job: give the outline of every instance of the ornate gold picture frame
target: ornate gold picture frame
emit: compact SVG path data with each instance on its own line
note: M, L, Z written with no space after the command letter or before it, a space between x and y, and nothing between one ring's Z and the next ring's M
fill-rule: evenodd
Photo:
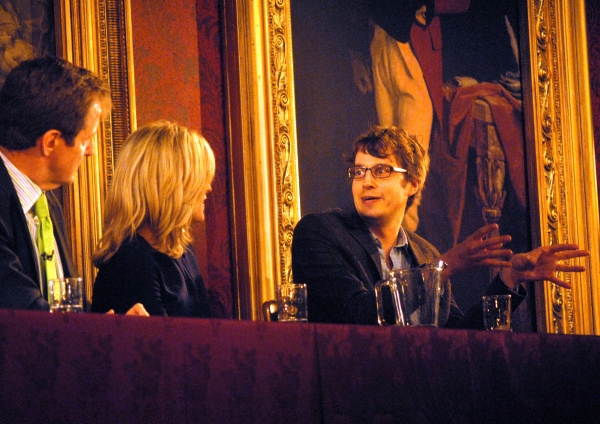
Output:
M598 197L590 110L584 4L584 0L550 1L528 0L523 6L524 27L528 28L527 37L521 36L522 49L530 60L522 64L525 98L525 115L532 236L534 245L575 241L592 252L591 258L582 262L589 268L584 274L564 276L573 283L573 290L559 289L547 282L536 294L538 331L600 335L600 290L594 283L600 276ZM301 217L297 160L290 0L223 0L226 64L228 79L229 129L235 270L240 318L259 319L262 302L274 297L275 284L291 280L291 243L294 226ZM56 1L57 54L95 71L108 81L113 92L114 109L98 136L97 154L84 163L73 186L65 190L65 210L69 225L76 263L86 279L89 296L94 273L90 258L101 232L102 199L112 173L112 167L121 142L135 127L135 112L131 47L129 2L115 0Z
M135 99L133 91L133 71L131 45L131 15L128 0L54 0L57 48L56 54L78 65L94 71L110 85L113 107L110 117L104 121L98 132L96 144L96 154L85 159L77 174L74 184L64 190L64 208L67 228L69 232L74 260L85 282L87 297L91 298L95 270L91 262L92 254L101 235L103 206L102 201L111 177L115 158L120 146L127 136L135 127Z
M589 260L581 261L589 268L585 273L562 276L573 283L573 290L563 290L547 282L536 294L538 331L556 333L600 334L600 295L600 288L592 284L600 278L600 269L598 200L590 108L584 0L550 1L529 0L521 4L522 28L527 28L527 34L521 36L521 49L529 59L522 64L523 71L526 149L533 246L573 242L593 252ZM225 4L229 114L233 190L235 250L239 291L240 317L258 319L261 303L274 297L275 284L291 280L291 243L294 226L301 215L300 211L295 121L292 36L289 0L261 0L241 1L227 0Z

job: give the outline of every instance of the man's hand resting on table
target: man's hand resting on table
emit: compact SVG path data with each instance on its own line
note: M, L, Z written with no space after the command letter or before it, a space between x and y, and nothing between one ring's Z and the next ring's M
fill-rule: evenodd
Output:
M127 311L125 315L145 316L149 316L149 314L141 303L136 303L132 308ZM111 310L106 313L108 314L114 314L114 310L111 309Z

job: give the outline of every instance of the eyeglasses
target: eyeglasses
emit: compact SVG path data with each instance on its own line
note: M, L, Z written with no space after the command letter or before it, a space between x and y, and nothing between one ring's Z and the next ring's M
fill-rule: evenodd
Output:
M365 178L367 171L371 171L373 178L381 179L386 178L390 176L392 172L407 173L407 169L380 164L374 166L370 168L357 166L351 167L348 168L348 178L354 180L361 179Z

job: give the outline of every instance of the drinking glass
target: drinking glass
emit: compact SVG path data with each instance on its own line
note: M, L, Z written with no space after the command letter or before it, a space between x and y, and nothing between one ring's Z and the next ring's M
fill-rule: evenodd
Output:
M278 321L285 322L307 322L307 288L306 284L283 284L277 286L278 319Z
M49 296L50 312L64 313L73 312L83 312L83 278L61 278L59 279L54 279L49 281Z
M482 301L484 324L484 328L487 330L492 330L511 331L511 294L506 295L490 295L482 297Z

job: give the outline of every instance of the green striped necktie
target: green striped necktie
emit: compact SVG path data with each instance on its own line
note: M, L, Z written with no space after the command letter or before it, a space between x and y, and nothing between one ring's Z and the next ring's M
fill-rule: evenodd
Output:
M55 252L54 250L55 242L52 221L49 212L47 200L45 193L42 193L35 205L35 212L39 220L39 226L37 234L37 243L42 259L42 264L45 270L46 282L45 289L46 295L48 292L48 282L53 279L57 279L58 275L57 274Z

